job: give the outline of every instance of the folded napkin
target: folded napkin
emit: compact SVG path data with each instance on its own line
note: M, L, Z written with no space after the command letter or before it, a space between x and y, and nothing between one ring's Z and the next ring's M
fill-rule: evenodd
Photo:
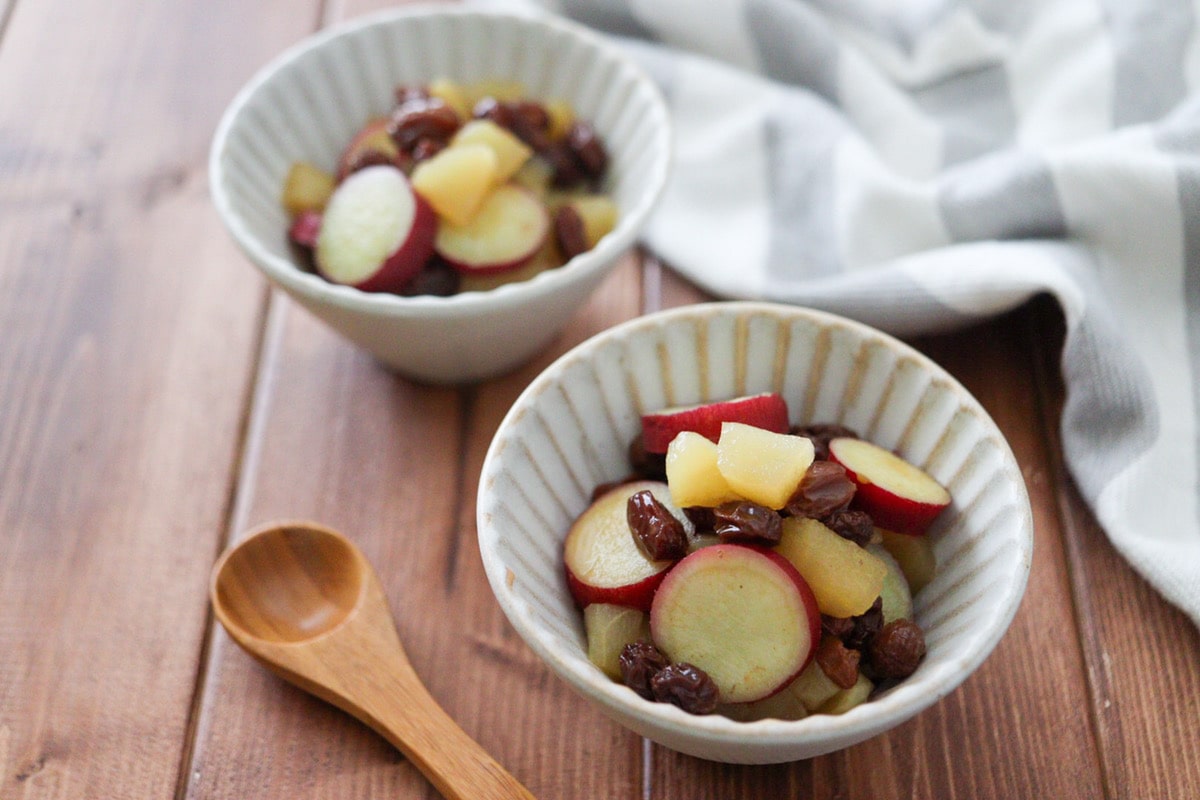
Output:
M1149 0L736 0L560 0L542 5L619 38L663 88L674 119L676 159L669 185L645 236L648 246L692 281L721 297L766 299L826 308L901 335L947 329L1013 308L1040 291L1053 293L1064 310L1068 331L1061 365L1068 390L1061 434L1070 472L1116 548L1156 588L1200 625L1200 169L1200 21L1192 4Z

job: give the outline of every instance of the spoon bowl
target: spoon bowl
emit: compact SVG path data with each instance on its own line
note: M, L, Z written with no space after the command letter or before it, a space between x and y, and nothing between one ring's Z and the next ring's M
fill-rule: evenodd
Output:
M214 613L231 637L255 659L284 679L354 715L397 747L448 800L532 800L532 795L481 748L441 708L426 689L407 658L377 576L360 549L337 531L312 522L286 521L260 526L225 552L214 566L209 590Z

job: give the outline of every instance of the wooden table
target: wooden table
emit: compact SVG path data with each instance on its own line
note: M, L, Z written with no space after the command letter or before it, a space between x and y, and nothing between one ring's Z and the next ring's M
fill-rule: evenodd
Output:
M1184 616L1165 604L1116 554L1077 497L1063 466L1056 422L1064 399L1056 365L1063 335L1056 306L1042 299L985 326L914 342L962 380L995 416L1023 466L1034 508L1037 547L1028 591L1012 628L982 668L935 708L884 736L828 757L773 767L736 767L704 762L651 745L597 714L545 668L509 627L488 589L475 545L474 496L484 450L505 410L532 377L562 351L602 328L652 309L703 299L664 267L631 257L603 286L548 353L510 377L463 388L426 388L388 374L265 285L227 238L209 203L205 157L216 120L234 92L262 62L321 25L388 5L384 0L167 0L0 0L0 798L401 798L433 796L424 779L374 733L260 670L213 623L207 600L208 573L218 553L255 523L283 516L314 518L352 534L378 568L416 669L450 713L540 798L1200 798L1200 637Z

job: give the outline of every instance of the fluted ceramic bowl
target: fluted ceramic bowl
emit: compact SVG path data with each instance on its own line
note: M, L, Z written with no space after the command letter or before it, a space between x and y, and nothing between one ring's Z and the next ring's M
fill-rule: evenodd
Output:
M221 218L235 241L266 278L339 333L400 374L432 383L457 383L495 376L513 369L545 348L636 239L665 182L670 154L669 119L661 94L645 74L617 48L587 29L548 14L488 11L442 5L405 7L357 19L306 39L264 67L233 99L214 134L209 166L212 197ZM469 84L492 78L522 82L531 97L567 100L579 117L592 123L609 150L610 164L604 190L620 208L618 225L591 250L531 279L483 292L468 292L449 297L403 297L330 284L298 262L287 241L288 218L281 205L281 192L289 165L302 159L332 171L340 151L366 120L390 111L396 85L426 83L440 76Z
M812 757L852 745L904 722L954 690L985 660L1010 624L1026 586L1032 550L1032 516L1022 475L1003 436L976 400L944 370L912 348L876 330L841 317L791 306L731 302L690 306L638 318L600 334L563 355L526 388L501 423L483 464L478 500L478 539L486 572L498 602L516 630L553 671L619 723L667 747L702 758L731 763L775 763ZM837 422L921 466L949 489L954 501L929 530L938 562L936 578L915 597L915 618L926 632L928 653L913 676L841 716L815 714L798 721L739 722L719 715L692 716L669 704L648 702L606 676L588 661L582 619L566 585L561 550L568 525L587 507L593 487L628 474L627 445L640 431L640 414L664 407L698 403L767 391L779 391L788 402L793 423Z

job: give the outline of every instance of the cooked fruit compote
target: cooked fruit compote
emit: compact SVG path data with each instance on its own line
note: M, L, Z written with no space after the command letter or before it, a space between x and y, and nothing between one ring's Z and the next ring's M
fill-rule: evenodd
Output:
M445 295L489 289L558 267L591 248L617 224L616 203L600 191L608 166L608 153L596 131L565 102L530 100L521 84L492 81L470 86L440 79L426 85L397 87L391 115L366 121L343 150L333 173L305 161L292 164L283 187L282 203L291 220L287 237L328 281L374 292Z
M913 598L933 577L936 561L926 530L952 499L944 487L917 466L837 425L790 426L787 404L779 394L769 393L643 415L641 433L630 446L631 474L623 480L596 488L592 502L567 531L563 554L568 587L583 612L589 659L604 672L648 700L672 703L693 714L720 713L738 720L799 719L813 713L841 714L914 672L925 655L924 633L913 619Z

